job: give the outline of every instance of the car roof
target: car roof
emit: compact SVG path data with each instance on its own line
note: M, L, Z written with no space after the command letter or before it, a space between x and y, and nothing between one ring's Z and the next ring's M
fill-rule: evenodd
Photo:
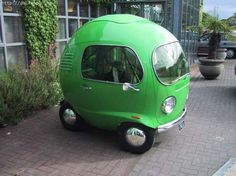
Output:
M146 19L137 16L125 14L116 14L114 15L108 15L100 17L89 22L84 25L75 33L70 42L71 44L82 43L87 43L93 45L99 44L118 45L126 46L136 50L141 50L144 52L152 52L154 48L164 45L169 43L178 41L173 34L171 34L168 30L157 24Z

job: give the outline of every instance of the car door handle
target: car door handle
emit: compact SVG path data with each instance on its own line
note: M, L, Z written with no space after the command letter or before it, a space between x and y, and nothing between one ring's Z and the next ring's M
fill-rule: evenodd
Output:
M91 90L92 88L92 87L85 85L81 85L83 86L79 86L84 90Z
M127 90L131 89L138 92L141 90L130 85L132 84L129 83L124 83L122 87L123 91L129 91Z

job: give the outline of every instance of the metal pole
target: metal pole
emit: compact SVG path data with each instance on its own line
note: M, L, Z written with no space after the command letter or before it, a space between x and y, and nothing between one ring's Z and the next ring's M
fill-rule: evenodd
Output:
M181 18L182 14L182 0L173 0L172 3L173 1L172 5L173 12L172 20L173 18L173 27L172 31L175 36L180 40L181 38L181 22L182 16Z

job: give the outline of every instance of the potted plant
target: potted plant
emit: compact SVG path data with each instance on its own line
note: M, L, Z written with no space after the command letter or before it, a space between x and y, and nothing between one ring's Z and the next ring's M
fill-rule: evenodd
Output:
M222 58L218 58L217 51L221 52L219 51L220 47L221 36L224 32L226 28L226 23L217 19L218 18L208 18L208 23L207 21L206 27L210 32L209 44L208 57L203 57L199 58L200 63L199 65L199 69L202 75L207 79L215 79L219 76L222 71L224 67L223 62L224 64L224 58L226 57L226 53L224 49L220 51L222 51L223 52L223 56Z
M224 68L224 64L223 64L227 54L226 53L227 49L223 48L220 47L220 44L222 36L229 37L227 36L231 35L231 31L232 27L226 22L228 21L219 20L215 17L210 17L212 18L207 18L207 22L205 22L206 27L210 32L209 44L208 57L200 57L199 60L199 69L201 73L205 78L210 80L212 79L216 79L220 74Z

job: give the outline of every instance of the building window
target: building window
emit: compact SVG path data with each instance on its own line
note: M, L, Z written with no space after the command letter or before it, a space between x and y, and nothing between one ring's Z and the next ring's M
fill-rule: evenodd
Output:
M11 47L7 47L7 51L8 55L7 57L8 63L9 68L14 67L12 66L18 65L24 68L25 66L25 57L26 59L25 47L23 46L15 46Z
M1 18L0 20L0 43L3 43L2 34L2 27Z
M24 68L26 67L27 63L27 57L24 39L23 21L21 13L22 12L21 5L21 1L11 0L3 0L1 4L2 5L0 13L0 66L0 70L3 70L11 68L15 65L18 65Z
M62 18L58 20L59 32L57 35L57 39L65 39L66 37L66 19L62 19Z
M65 13L65 0L58 0L58 9L57 7L58 11L58 15L63 16L67 15Z
M181 37L181 43L187 56L188 56L190 64L196 59L197 41L198 36L197 31L188 29L191 27L195 28L194 27L198 26L199 20L199 5L200 1L193 1L183 0L182 9L184 10L182 10Z
M81 26L93 19L99 16L105 15L111 12L111 6L109 9L106 4L88 3L80 3L76 0L58 0L58 20L59 32L57 35L57 39L56 41L58 46L56 51L57 55L57 58L59 58L62 51L61 51L64 47L66 43Z
M60 58L60 57L64 50L66 43L67 42L59 42L57 43L56 44L57 49L56 52L56 57L59 58Z
M134 3L135 2L129 3L118 3L117 10L116 8L116 13L127 14L131 14L143 17L150 20L163 26L166 26L165 13L166 13L164 10L164 3L162 2L156 2L150 3L146 2L142 1L144 2L140 2Z
M77 31L78 27L78 20L76 19L69 19L69 37L73 37L71 36Z
M89 11L88 4L81 4L79 5L80 9L80 17L89 17Z
M149 20L154 22L160 25L165 26L166 26L165 21L165 20L164 3L145 3L143 9L144 7L144 18L149 19Z
M164 25L164 16L163 5L161 4L145 4L144 7L144 18L149 19L149 20L161 25Z
M108 10L106 6L100 5L99 8L99 16L102 16L107 14L108 12L107 13Z
M0 72L5 70L5 64L4 59L5 61L4 56L4 48L0 48Z
M92 4L90 5L91 17L94 18L98 17L98 5L96 4Z
M4 0L2 1L3 5L3 12L6 13L21 13L22 11L21 7L20 9L21 3L21 1L11 0Z
M6 40L7 43L12 43L23 42L24 38L23 28L22 23L22 18L18 16L5 16L4 19L5 32Z
M166 3L166 13L165 11L166 15L166 21L165 19L166 27L169 31L172 31L173 27L173 20L172 15L173 7L172 9L173 3L172 5L172 0L167 0Z
M121 8L121 13L124 14L122 13L126 14L126 13L135 15L140 16L142 16L142 12L141 5L139 4L121 4L120 10Z
M77 16L78 14L77 6L77 2L73 0L68 0L68 16Z

